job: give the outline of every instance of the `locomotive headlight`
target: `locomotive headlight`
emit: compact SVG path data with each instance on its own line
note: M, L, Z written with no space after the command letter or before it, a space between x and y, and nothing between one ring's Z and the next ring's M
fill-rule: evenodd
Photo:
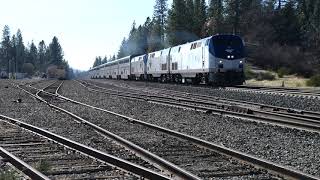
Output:
M233 59L234 57L232 54L231 58Z
M224 62L220 60L219 63L222 64Z
M227 58L230 59L232 57L228 55Z
M241 61L238 63L243 64L243 61Z

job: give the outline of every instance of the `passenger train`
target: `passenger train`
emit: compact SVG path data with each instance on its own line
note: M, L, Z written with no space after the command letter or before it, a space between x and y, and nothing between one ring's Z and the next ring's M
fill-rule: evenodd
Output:
M200 40L146 54L135 56L134 55L115 60L90 69L89 74L91 78L102 78L119 79L140 80L165 82L188 83L198 84L200 83L218 85L236 85L243 84L244 78L245 49L243 40L239 36L233 35L215 35Z

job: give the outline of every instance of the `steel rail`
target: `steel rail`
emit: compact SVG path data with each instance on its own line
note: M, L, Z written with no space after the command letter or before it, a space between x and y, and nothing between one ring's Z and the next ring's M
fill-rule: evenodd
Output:
M307 174L297 170L293 170L293 169L259 158L228 148L205 140L179 132L166 128L149 123L136 119L117 113L101 108L86 104L66 97L59 94L58 93L58 97L73 103L94 109L113 115L120 117L130 122L139 124L175 137L189 141L199 146L212 150L237 159L243 161L256 167L259 167L291 179L320 179L320 178L312 175Z
M286 114L289 115L293 113L287 113L290 112L294 112L294 114L292 115L296 116L303 117L311 119L316 119L320 120L320 112L308 111L282 107L269 105L258 103L251 102L247 101L230 99L225 98L221 98L207 95L198 94L194 93L183 92L174 90L170 90L161 88L151 88L153 89L157 89L161 91L163 93L164 91L174 93L176 93L173 95L178 96L176 95L180 94L180 96L187 95L191 95L195 96L200 99L205 100L211 101L213 100L222 102L233 103L238 103L239 105L243 105L245 106L249 104L250 105L258 106L261 109L271 109L267 111L273 112L276 111L279 113L278 111L283 111L282 114Z
M110 93L103 91L93 89L82 84L85 87L92 91L114 95L122 97L126 97L128 98L144 100L148 102L160 103L166 105L172 105L183 108L188 108L190 109L203 111L207 113L213 113L217 114L230 115L255 121L257 120L265 122L270 122L283 125L288 125L306 130L310 130L320 132L320 121L312 119L308 119L304 117L297 116L297 117L292 114L281 113L277 113L252 109L248 109L243 107L241 109L245 111L245 113L227 110L220 108L221 107L226 107L233 108L233 105L224 105L220 103L202 102L185 99L181 98L177 99L172 97L165 97L150 95L142 95L134 93L126 93L118 91L118 93ZM213 105L218 108L213 108L202 106L182 103L180 102L184 102L195 103L205 105ZM130 96L130 94L136 95L138 97L134 97ZM150 97L160 98L158 99L151 99ZM177 102L167 101L169 100L179 101ZM144 96L149 98L144 98L138 96Z
M320 119L320 112L318 116L315 116L316 112L315 111L313 115L304 114L303 111L298 111L282 108L282 110L286 110L285 112L274 111L279 110L279 107L272 107L273 111L269 111L265 112L260 110L252 109L251 110L250 108L250 113L254 114L269 115L279 116L279 117L295 119L312 123L319 123ZM228 105L221 103L223 102L227 102L228 104L228 101L217 102L216 101L206 100L199 99L195 100L188 99L184 97L180 98L175 98L171 96L165 96L145 95L136 93L126 92L121 92L124 94L120 94L120 91L117 91L117 95L116 93L111 95L116 95L128 97L127 94L132 95L143 96L147 97L152 98L152 97L157 98L172 100L176 100L180 102L198 103L199 104L206 105L210 105L218 107L234 107L234 105ZM89 83L87 83L98 88L103 89L107 91L116 91L116 90L111 90ZM249 110L245 105L246 104L242 104L238 107L240 108ZM297 112L299 113L290 113L287 111ZM91 88L86 86L86 88L90 88L92 90L96 90ZM262 109L262 105L261 104L260 109ZM319 121L312 121L314 120L319 120ZM220 101L220 99L216 100ZM263 107L266 108L267 106ZM277 115L273 114L276 113Z
M225 90L232 91L251 92L263 94L277 94L291 96L298 96L310 98L319 98L320 96L319 94L314 93L310 93L294 91L285 90L269 89L258 89L246 88L242 88L226 87Z
M275 87L259 86L242 85L238 85L240 86L231 86L233 87L242 89L251 89L266 90L270 90L281 91L285 92L286 91L296 93L300 93L311 94L320 95L320 89L318 90L314 89L300 88L281 87Z
M90 156L94 158L127 171L146 178L153 179L161 179L166 180L170 179L170 178L146 168L132 163L128 161L124 160L103 152L87 146L61 136L48 131L29 124L0 114L0 118L6 120L12 124L13 124L45 137L61 144L72 149L74 149L82 153Z
M152 153L133 143L121 137L102 128L76 115L64 109L54 105L48 102L39 96L38 95L42 92L47 94L51 96L54 96L59 98L61 97L57 94L55 95L51 93L44 91L44 90L52 85L56 83L53 83L40 90L38 90L37 96L36 96L20 87L18 87L27 93L34 96L41 101L45 103L50 107L66 114L72 117L77 120L77 121L86 125L92 128L98 132L111 138L118 142L124 146L134 151L145 158L150 160L166 170L174 174L178 177L182 179L199 180L200 178L193 174L162 158ZM56 90L56 92L58 92L63 83L62 81L61 83Z
M0 156L4 158L5 158L5 160L10 162L15 168L19 169L22 173L26 175L32 179L43 180L50 180L50 178L46 176L23 161L9 152L4 149L5 148L0 147Z

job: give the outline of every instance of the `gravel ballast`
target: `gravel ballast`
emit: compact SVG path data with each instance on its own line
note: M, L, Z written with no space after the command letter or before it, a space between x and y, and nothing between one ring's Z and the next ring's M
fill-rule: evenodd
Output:
M138 157L133 153L129 152L121 146L116 143L110 139L105 137L80 123L74 121L74 119L69 116L56 111L52 109L45 104L44 103L40 103L29 95L22 91L12 86L7 82L2 81L0 87L0 114L23 121L25 122L50 131L83 144L113 155L123 159L126 159L154 170L159 171L160 170ZM21 103L17 103L15 99L21 99ZM47 86L43 82L41 86Z
M134 100L125 99L100 93L94 93L90 92L78 83L73 81L67 81L63 86L60 92L67 97L130 116L138 119L157 124L161 126L182 132L208 140L225 146L231 148L284 165L294 168L313 175L320 176L320 149L320 137L319 133L315 133L288 128L241 120L236 118L231 118L199 113L192 111L171 107Z
M315 111L320 111L320 98L313 98L315 99L299 96L296 97L292 96L285 96L278 94L279 95L273 94L263 94L256 92L250 92L242 91L238 92L221 88L205 87L200 87L184 85L174 84L165 84L150 82L128 81L103 80L102 80L93 80L99 83L108 84L112 83L134 87L142 87L159 88L191 93L205 95L209 95L215 97L231 99L246 101L270 105L302 110Z
M250 178L259 179L273 179L274 176L262 170L255 169L251 166L242 164L234 160L215 152L206 150L195 146L186 141L178 139L156 131L128 121L110 114L72 103L64 103L62 104L56 104L56 105L83 117L87 120L124 138L142 147L171 162L204 179L212 179L216 176L220 178L224 176L224 179L246 179ZM235 175L240 172L249 174L245 176L239 175L241 176ZM235 174L230 176L229 174Z

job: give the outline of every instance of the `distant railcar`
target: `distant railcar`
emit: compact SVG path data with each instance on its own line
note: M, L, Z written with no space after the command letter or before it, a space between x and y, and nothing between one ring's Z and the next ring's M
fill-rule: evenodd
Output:
M8 72L2 71L0 71L0 78L3 79L8 79L9 77L7 73Z

